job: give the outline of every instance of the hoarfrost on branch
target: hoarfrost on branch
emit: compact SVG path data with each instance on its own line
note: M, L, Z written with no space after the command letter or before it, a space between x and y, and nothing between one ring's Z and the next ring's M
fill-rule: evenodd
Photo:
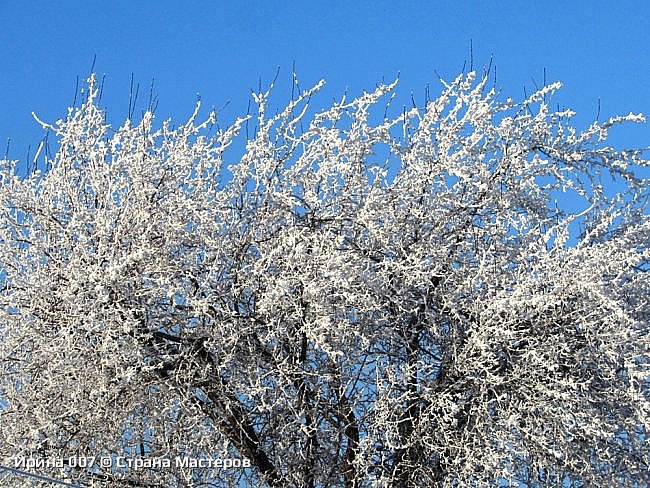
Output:
M242 470L193 469L174 465L162 470L64 467L66 478L100 486L180 486L208 481L226 486L317 487L495 486L503 482L528 486L616 486L648 483L650 296L647 162L638 151L618 151L603 144L613 124L642 119L634 113L578 130L571 126L572 111L553 112L547 101L560 86L552 84L520 103L501 100L471 73L446 84L440 98L391 118L380 113L395 83L314 114L308 103L321 84L270 117L269 93L256 93L257 129L239 156L235 148L246 117L218 131L215 114L197 123L198 112L176 129L169 121L156 128L152 112L112 130L97 103L97 86L91 77L85 102L52 126L60 144L46 171L18 177L15 162L3 160L0 172L0 263L4 285L0 298L0 451L3 455L54 458L89 455L128 458L246 458L252 467ZM42 469L40 473L61 476L61 469Z

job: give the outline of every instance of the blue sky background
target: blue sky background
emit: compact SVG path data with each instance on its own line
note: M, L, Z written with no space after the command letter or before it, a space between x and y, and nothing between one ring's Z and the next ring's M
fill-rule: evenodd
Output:
M106 78L102 104L108 108L111 123L121 123L128 113L131 73L140 85L139 110L147 104L152 77L159 102L156 113L159 118L185 119L192 111L198 92L207 108L227 105L221 122L227 123L246 110L251 90L268 84L280 68L274 96L278 104L289 100L293 64L303 88L325 78L328 84L319 101L323 106L346 91L353 96L383 80L391 81L400 73L399 102L408 103L411 91L422 101L427 82L433 96L441 90L434 71L451 80L470 62L470 42L474 68L486 67L492 57L503 96L522 97L524 85L529 92L542 85L545 69L547 81L563 80L565 87L552 101L578 110L577 124L584 125L596 118L600 98L600 119L632 111L650 113L650 3L646 1L387 1L231 1L111 0L14 1L0 0L0 103L0 148L10 139L9 157L24 160L30 144L33 152L44 134L30 115L34 110L43 121L54 121L64 115L74 99L76 79L85 80L96 55L95 71ZM617 145L644 147L650 145L650 128L646 125L617 129L612 140Z
M394 1L388 0L275 1L161 0L0 0L0 159L9 139L9 158L25 160L30 146L32 155L45 133L32 118L32 111L48 123L65 116L67 107L73 103L77 79L84 81L96 57L95 70L105 80L102 103L108 109L110 122L119 126L128 113L131 76L140 86L138 109L146 107L152 77L158 102L157 117L184 120L192 113L198 93L207 108L228 106L222 111L224 124L246 111L252 88L266 87L280 69L273 98L280 104L290 99L293 65L304 89L324 78L328 84L315 104L326 105L345 91L354 96L382 81L391 81L400 74L398 105L410 101L411 90L420 102L429 83L432 97L441 91L436 72L450 80L471 64L479 70L492 62L503 97L519 98L543 85L544 71L548 82L559 80L566 86L552 101L577 111L576 123L582 127L593 121L600 108L600 119L632 111L650 114L650 1L646 0L469 0ZM629 125L614 130L611 140L616 146L650 147L650 125Z

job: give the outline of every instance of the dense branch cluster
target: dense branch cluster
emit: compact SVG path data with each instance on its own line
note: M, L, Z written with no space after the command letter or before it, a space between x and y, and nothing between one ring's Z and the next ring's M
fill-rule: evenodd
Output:
M440 98L389 119L374 107L395 88L391 84L313 115L308 103L320 84L274 115L268 113L269 92L256 94L258 127L239 156L235 150L244 117L225 130L217 129L214 115L198 124L196 114L178 128L166 122L156 129L153 113L113 131L97 105L97 87L91 77L85 102L51 127L61 143L47 170L19 178L14 162L4 161L0 172L0 265L4 287L0 296L0 451L6 466L14 456L45 458L95 455L133 458L218 457L250 460L250 469L222 469L173 465L166 469L42 468L38 472L92 486L188 486L206 481L218 486L322 487L493 486L640 486L648 481L650 418L650 220L647 214L648 182L641 177L649 165L636 151L619 152L603 144L612 125L641 118L632 114L576 131L571 125L571 111L553 112L546 101L560 85L551 85L521 102L503 101L470 73L446 85Z

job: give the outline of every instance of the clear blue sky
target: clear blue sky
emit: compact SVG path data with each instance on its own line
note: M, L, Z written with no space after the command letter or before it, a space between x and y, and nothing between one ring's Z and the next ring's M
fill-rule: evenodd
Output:
M36 148L43 134L31 117L32 110L47 122L62 117L73 100L77 75L83 81L96 55L95 71L106 76L103 103L109 110L109 121L118 123L127 115L131 72L140 84L140 109L146 102L152 77L159 103L156 113L161 118L183 119L191 113L198 92L208 107L230 103L224 113L225 123L246 109L251 89L256 88L260 78L265 86L281 68L275 94L277 102L288 100L293 63L304 88L324 77L328 82L322 105L346 90L353 96L383 80L392 80L401 72L399 91L407 100L412 89L421 101L427 82L433 95L441 89L434 71L451 80L470 59L470 41L475 69L488 64L492 55L497 71L497 83L504 95L517 97L543 83L544 68L548 81L562 80L566 88L553 100L577 110L581 124L594 120L600 98L601 118L632 111L650 113L650 1L420 1L273 1L69 0L0 1L0 67L0 146L11 138L10 158L25 159L28 144ZM616 132L615 143L631 146L650 146L650 128L646 125Z

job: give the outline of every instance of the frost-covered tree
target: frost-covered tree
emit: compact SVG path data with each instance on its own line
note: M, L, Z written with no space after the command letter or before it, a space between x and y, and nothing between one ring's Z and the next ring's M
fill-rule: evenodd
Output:
M17 163L3 160L0 172L0 304L0 453L6 466L16 457L54 460L96 455L115 460L112 467L36 466L34 472L91 486L447 487L518 486L647 486L650 465L650 219L648 215L648 162L636 151L618 151L605 145L608 130L618 122L642 120L633 114L575 130L571 111L553 112L546 101L560 85L552 84L519 103L503 99L470 74L445 85L440 98L391 118L383 114L394 83L317 113L307 105L319 85L271 116L268 92L254 94L258 109L255 134L243 143L236 142L245 117L220 130L213 115L200 124L195 113L185 125L155 124L152 112L112 130L98 105L95 81L90 79L85 102L49 128L58 135L59 147L44 171L18 177ZM181 458L243 460L251 466L227 469L177 463ZM145 466L166 458L171 466Z

